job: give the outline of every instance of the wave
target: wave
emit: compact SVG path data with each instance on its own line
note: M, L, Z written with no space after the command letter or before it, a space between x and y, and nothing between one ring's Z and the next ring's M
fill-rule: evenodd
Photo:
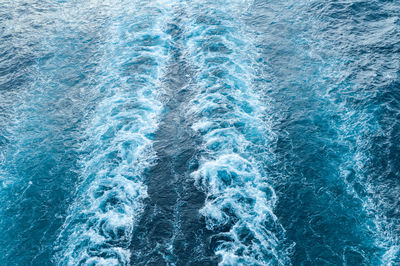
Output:
M192 128L202 136L201 156L198 169L192 174L197 186L206 193L206 201L200 212L206 220L207 228L214 232L211 242L212 249L221 257L220 265L250 265L278 264L283 265L289 263L289 249L283 245L285 232L274 213L274 209L277 199L274 189L271 185L266 168L274 158L269 149L275 137L266 118L265 109L251 82L256 78L252 70L253 58L249 51L252 51L251 42L241 30L240 14L234 13L245 8L246 1L234 3L243 6L230 9L233 5L219 0L217 4L209 2L192 4L186 31L187 35L186 44L192 59L192 63L198 72L194 79L193 99L187 105L187 116L193 121Z
M86 140L82 147L81 172L81 183L77 190L75 203L70 207L68 216L55 246L56 254L54 259L58 265L96 264L101 265L128 265L130 261L130 253L129 248L134 227L143 210L143 201L147 196L147 189L143 181L143 173L154 163L155 155L152 146L152 139L157 126L159 116L163 109L161 100L162 88L159 81L167 56L166 49L168 45L163 29L164 17L167 13L163 3L157 2L151 4L145 1L136 3L127 1L122 4L115 3L113 8L118 7L118 14L109 25L109 39L105 46L106 53L101 64L100 79L98 90L100 101L92 114L92 118L86 129Z

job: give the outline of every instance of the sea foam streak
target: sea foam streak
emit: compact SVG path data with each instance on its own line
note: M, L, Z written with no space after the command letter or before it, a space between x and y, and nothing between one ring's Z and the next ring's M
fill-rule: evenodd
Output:
M71 206L69 215L60 234L58 243L55 248L57 252L55 259L59 265L93 264L100 265L128 265L130 260L129 248L133 229L143 209L143 200L147 195L146 187L143 183L142 174L152 163L155 157L152 147L152 135L156 129L159 115L162 110L162 104L159 96L162 91L159 80L166 57L167 40L162 30L163 21L166 11L160 2L150 4L144 1L132 4L128 1L123 3L114 3L114 7L118 6L118 15L110 24L110 39L106 45L106 53L101 71L101 83L98 88L102 99L94 110L92 119L87 126L87 140L83 147L81 183L78 189L75 203Z
M276 199L275 191L269 184L268 175L264 169L274 157L268 150L275 137L266 119L263 104L259 101L251 82L255 78L251 68L252 57L247 54L252 50L245 35L240 31L240 21L232 10L242 10L246 2L237 2L238 7L231 8L232 2L218 1L217 5L210 2L193 5L187 32L187 45L194 64L199 70L195 80L197 89L194 93L194 99L188 104L188 115L194 118L193 129L203 137L202 155L198 170L193 173L197 185L206 192L207 198L204 207L199 211L206 219L208 229L213 230L215 234L211 241L212 248L222 258L221 265L234 265L243 264L248 265L289 264L287 250L283 247L284 231L273 212Z

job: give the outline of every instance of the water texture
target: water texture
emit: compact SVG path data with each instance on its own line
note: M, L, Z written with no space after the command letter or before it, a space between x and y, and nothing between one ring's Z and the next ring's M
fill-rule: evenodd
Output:
M77 1L4 0L0 4L0 201L0 265L400 265L400 67L400 1L357 0L330 1L192 0L173 1L157 0L100 0Z

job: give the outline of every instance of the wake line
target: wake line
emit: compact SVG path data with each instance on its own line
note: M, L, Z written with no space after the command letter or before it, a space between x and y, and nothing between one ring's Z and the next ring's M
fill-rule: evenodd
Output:
M95 109L86 131L87 139L82 148L85 155L81 159L82 170L81 177L82 182L78 189L76 201L71 207L67 218L55 247L57 253L54 259L58 265L96 264L101 265L129 265L131 254L129 248L131 242L133 229L143 210L143 201L147 196L147 188L143 181L143 173L151 166L155 159L155 154L152 147L152 140L163 105L160 99L161 88L159 80L167 57L166 49L167 45L166 35L162 31L163 19L167 14L167 7L160 2L152 3L140 2L133 4L129 1L124 1L123 5L116 3L112 6L117 7L117 14L109 26L111 38L107 43L105 49L107 51L103 61L98 92L102 98Z
M251 68L252 57L247 55L251 43L240 30L240 22L233 10L243 10L244 6L231 9L233 3L217 2L197 3L193 5L187 32L187 45L194 64L199 70L194 80L198 89L193 100L187 105L188 115L194 119L193 128L203 139L202 155L198 170L192 174L198 187L206 192L207 198L204 207L199 211L206 219L207 227L215 233L211 240L212 249L220 256L222 265L261 265L276 264L285 265L290 264L287 248L282 245L285 233L273 211L277 199L273 188L269 184L268 176L263 167L274 159L268 148L274 140L274 135L269 125L263 120L264 108L253 90L252 81L255 77Z

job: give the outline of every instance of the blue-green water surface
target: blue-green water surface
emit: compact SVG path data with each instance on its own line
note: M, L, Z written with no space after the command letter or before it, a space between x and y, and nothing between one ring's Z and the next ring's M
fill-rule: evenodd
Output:
M161 0L90 0L86 1L6 0L0 2L0 203L0 265L400 265L400 1L359 0L328 1L194 0L171 1Z

